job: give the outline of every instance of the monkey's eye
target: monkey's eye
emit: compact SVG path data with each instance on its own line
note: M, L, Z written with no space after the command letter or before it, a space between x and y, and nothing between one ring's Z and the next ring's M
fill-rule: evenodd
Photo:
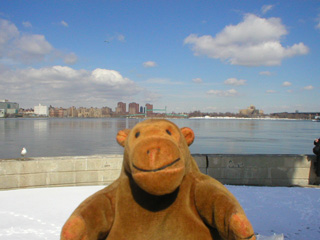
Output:
M135 136L137 139L140 135L140 131L139 131L137 132L136 132Z
M166 131L168 135L171 135L171 132L167 129Z

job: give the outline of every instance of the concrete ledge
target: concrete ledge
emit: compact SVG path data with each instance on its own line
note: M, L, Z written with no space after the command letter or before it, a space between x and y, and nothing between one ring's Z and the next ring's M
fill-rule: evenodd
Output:
M0 190L24 188L44 187L98 185L107 185L114 181L119 176L122 165L122 155L95 155L91 156L81 156L51 157L35 158L23 160L17 159L0 160ZM205 154L193 154L194 157L202 173L210 175L224 184L243 185L284 186L306 186L320 183L320 179L314 174L314 166L315 156L311 155L297 155L255 154L251 155Z
M304 186L315 184L319 184L319 178L315 175L314 166L314 162L317 158L313 155L268 154L236 155L217 155L207 155L208 167L207 174L226 184L251 185L278 186L293 186L297 185Z
M12 159L6 160L0 160L0 190L9 189L25 188L44 187L69 186L88 185L107 185L119 177L123 156L121 155L94 155L92 156L83 156L49 157L35 158L23 160L16 160Z

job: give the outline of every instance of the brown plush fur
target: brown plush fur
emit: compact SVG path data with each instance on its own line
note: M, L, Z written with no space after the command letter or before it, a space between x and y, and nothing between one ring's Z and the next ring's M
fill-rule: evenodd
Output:
M138 124L131 130L126 129L118 132L117 142L124 147L124 157L122 170L120 176L114 183L91 196L78 207L64 225L61 235L61 240L95 240L99 239L116 240L127 240L134 239L141 240L150 239L154 240L167 239L191 240L200 239L256 239L251 225L239 203L231 193L220 183L207 175L201 174L195 161L190 154L188 146L192 144L194 137L193 131L189 128L179 129L174 123L164 120L147 120Z

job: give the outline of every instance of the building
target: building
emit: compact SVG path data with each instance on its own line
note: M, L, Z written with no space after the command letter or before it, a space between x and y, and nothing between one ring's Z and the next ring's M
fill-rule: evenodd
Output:
M49 108L46 106L44 106L40 104L38 106L34 106L34 114L40 116L48 116L49 114Z
M68 116L68 114L67 109L64 109L60 107L61 108L57 108L51 107L49 110L49 116L52 117L56 117L63 118Z
M134 102L133 102L129 104L129 114L133 114L131 115L135 114L138 114L139 112L139 104L138 104Z
M91 107L89 110L89 117L94 118L101 118L102 116L102 109L96 108Z
M18 103L10 102L7 100L0 100L0 117L16 116L18 113L19 109L19 105Z
M148 104L147 102L146 107L146 116L149 117L153 115L153 105L152 104Z
M112 112L111 108L106 107L98 108L92 108L94 107L89 108L81 107L77 109L76 107L71 107L66 111L68 112L67 116L70 117L89 118L98 118L107 117L111 117Z
M58 109L54 108L55 107L50 107L49 110L49 115L50 117L54 117L58 116Z
M112 111L112 109L108 107L103 107L101 108L102 112L102 117L111 117Z
M76 108L76 107L73 106L67 109L67 113L68 117L78 117L78 112Z
M89 109L83 107L79 107L77 111L78 111L78 117L81 118L85 118L90 117L90 114Z
M126 103L120 102L118 102L116 109L116 114L126 114Z
M239 110L239 114L241 115L248 116L254 116L263 115L263 111L261 110L255 109L257 108L253 105L250 105L247 109L243 109Z

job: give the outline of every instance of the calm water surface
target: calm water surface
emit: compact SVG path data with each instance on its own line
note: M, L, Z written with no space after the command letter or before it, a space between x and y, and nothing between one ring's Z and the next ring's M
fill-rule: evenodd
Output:
M56 156L69 156L103 154L122 154L123 148L118 145L115 139L118 131L125 128L131 128L141 120L135 119L125 119L106 118L102 119L0 119L0 159L9 158L18 158L22 147L26 147L28 151L27 157ZM312 154L313 142L314 139L320 137L320 122L285 120L269 120L203 119L176 119L172 120L180 127L189 127L194 130L196 138L194 143L190 147L191 153L234 154Z

